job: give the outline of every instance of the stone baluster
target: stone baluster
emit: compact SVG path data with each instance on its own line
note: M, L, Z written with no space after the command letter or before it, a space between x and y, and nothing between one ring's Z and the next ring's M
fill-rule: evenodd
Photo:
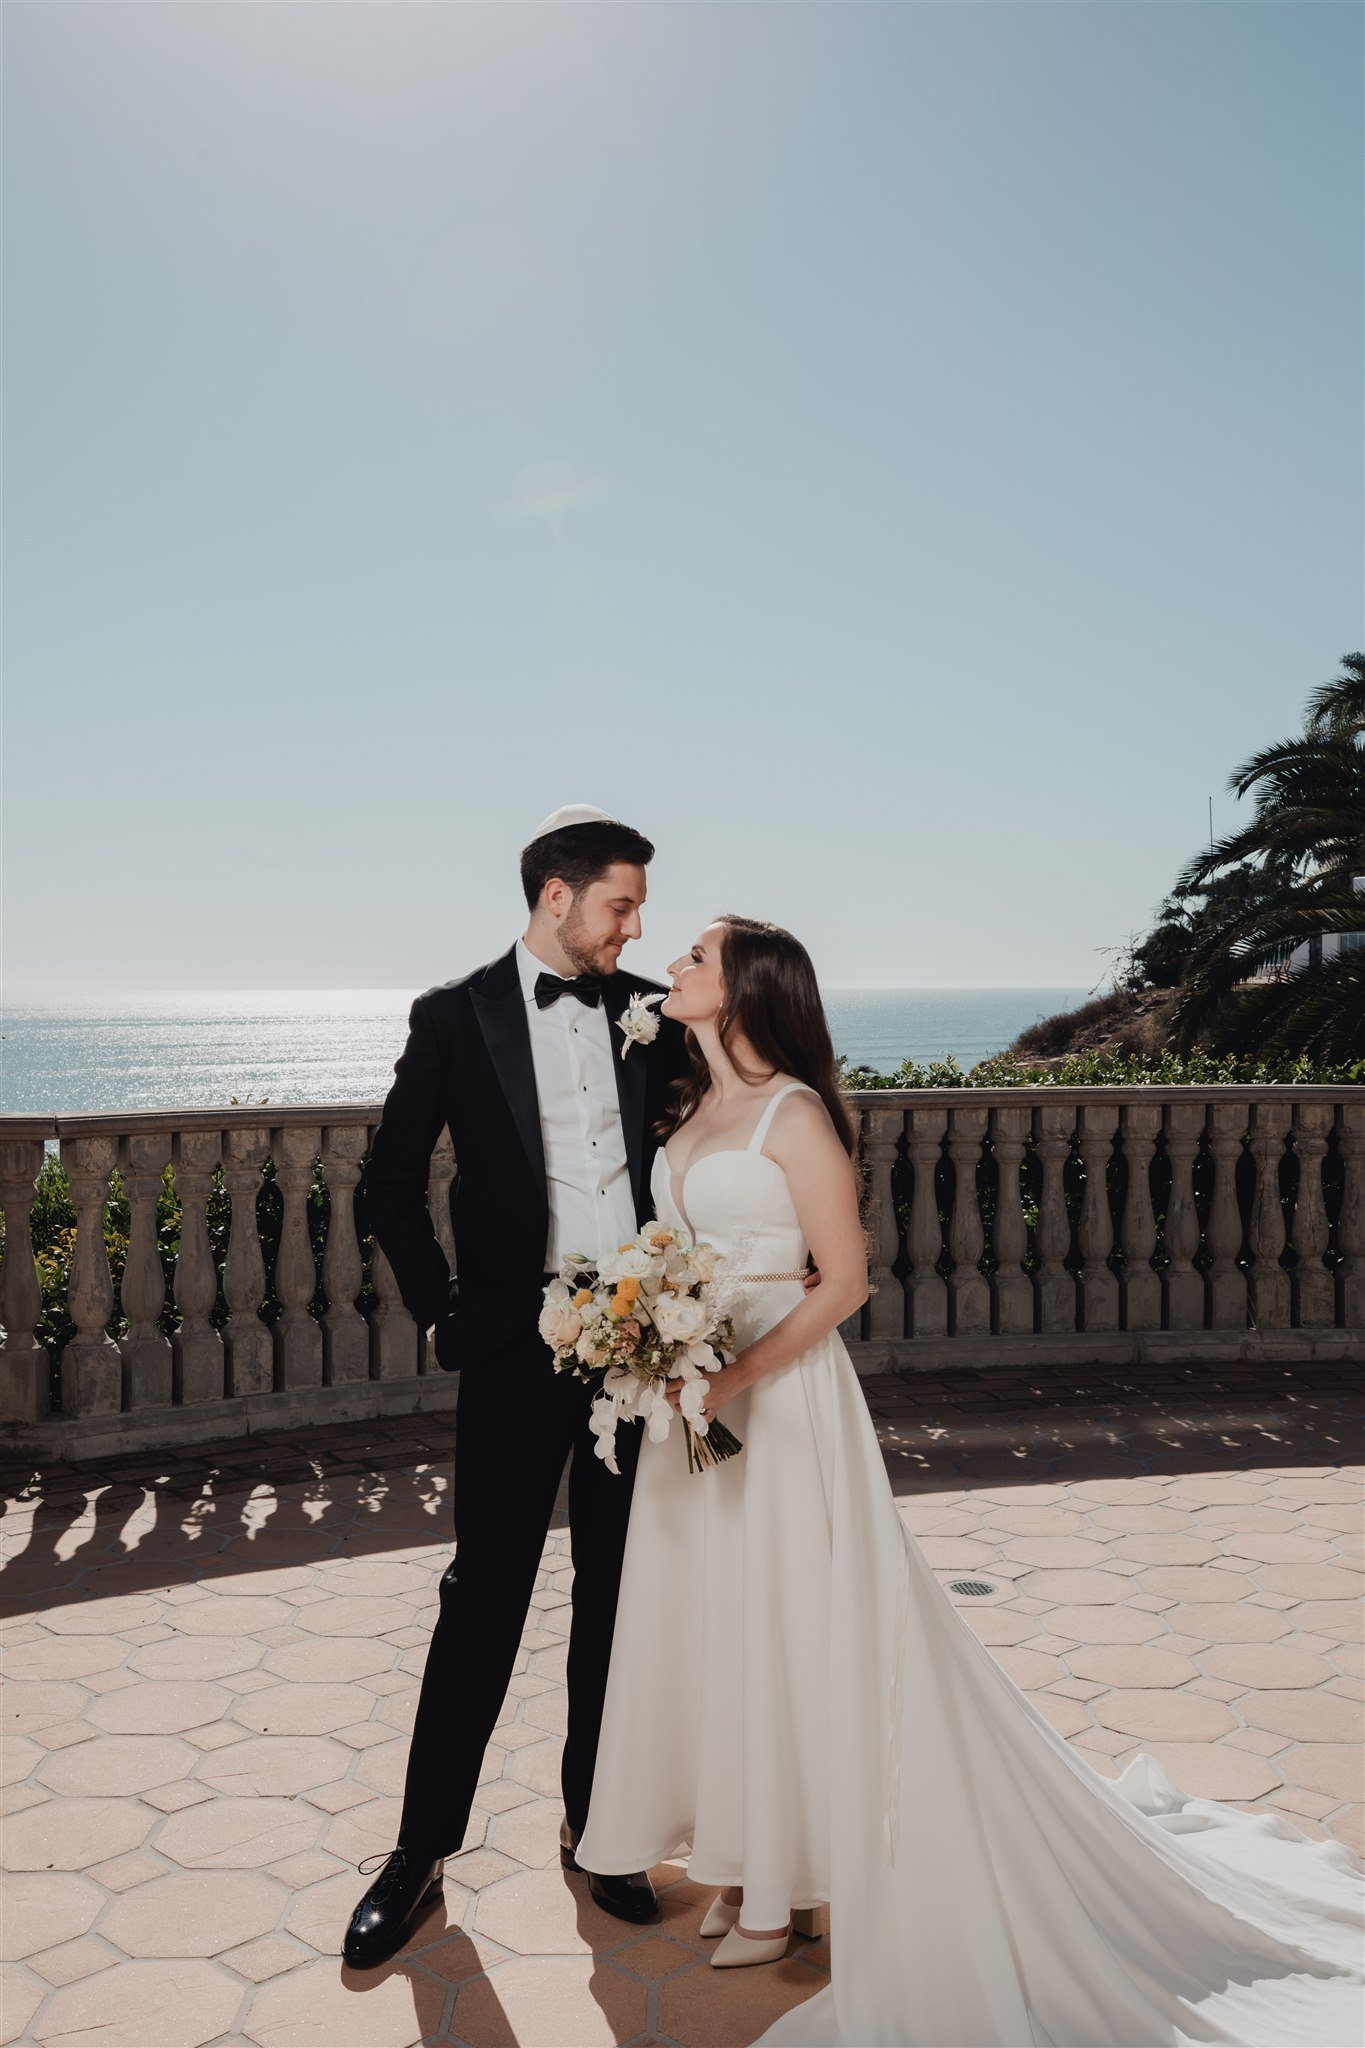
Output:
M68 1300L74 1331L63 1352L61 1362L62 1413L72 1419L120 1412L123 1362L117 1346L108 1336L105 1329L114 1312L114 1292L104 1232L104 1211L119 1144L114 1137L73 1137L62 1141L61 1154L77 1214L76 1239L69 1277Z
M1208 1277L1209 1317L1211 1329L1246 1329L1247 1325L1247 1281L1237 1261L1242 1245L1243 1229L1236 1179L1248 1117L1246 1103L1213 1102L1209 1111L1209 1147L1214 1173L1213 1195L1206 1230L1206 1240L1211 1262Z
M1044 1103L1037 1110L1036 1148L1042 1167L1042 1183L1036 1241L1039 1264L1036 1276L1040 1330L1049 1334L1075 1331L1077 1318L1077 1293L1074 1279L1064 1263L1071 1245L1071 1227L1065 1201L1064 1170L1070 1151L1071 1135L1076 1116L1075 1105Z
M392 1268L376 1239L373 1239L372 1280L375 1303L370 1315L371 1349L371 1378L398 1379L415 1376L425 1369L439 1371L434 1354L428 1359L424 1333L418 1331L415 1321L405 1308ZM367 1140L372 1143L377 1124L368 1127Z
M1286 1240L1280 1175L1291 1111L1288 1102L1260 1102L1251 1108L1251 1148L1256 1174L1249 1233L1253 1260L1248 1281L1248 1307L1251 1326L1263 1331L1289 1328L1291 1319L1291 1289L1289 1273L1281 1262Z
M235 1398L270 1392L274 1386L274 1340L259 1311L266 1296L265 1268L261 1245L257 1204L262 1182L262 1170L269 1147L269 1128L235 1124L224 1132L224 1182L231 1201L230 1234L223 1275L223 1290L229 1317L223 1334L227 1353L228 1393Z
M1205 1105L1180 1102L1166 1105L1166 1150L1171 1176L1164 1231L1167 1264L1163 1274L1164 1325L1167 1330L1191 1330L1204 1328L1205 1288L1203 1276L1192 1263L1199 1246L1200 1228L1193 1187L1193 1167L1205 1116Z
M1085 1171L1085 1186L1078 1226L1078 1244L1082 1262L1079 1278L1079 1301L1082 1326L1087 1334L1117 1330L1119 1321L1119 1290L1117 1278L1108 1261L1113 1249L1113 1224L1106 1179L1119 1119L1116 1106L1087 1104L1079 1112L1080 1147Z
M948 1147L953 1166L954 1192L949 1221L949 1249L953 1264L948 1284L950 1334L960 1337L983 1336L990 1333L990 1288L978 1265L985 1247L976 1174L989 1113L986 1107L956 1106L950 1111Z
M947 1111L942 1107L912 1105L908 1112L909 1133L908 1156L914 1173L907 1245L909 1268L907 1283L912 1337L940 1337L947 1332L948 1295L946 1282L936 1268L942 1253L942 1235L934 1176L941 1157L941 1144L947 1123Z
M1338 1224L1338 1246L1342 1260L1337 1273L1339 1326L1357 1331L1365 1327L1365 1106L1351 1101L1341 1106L1338 1130L1338 1148L1343 1160L1344 1178L1342 1201Z
M866 1230L870 1254L870 1292L867 1312L869 1335L873 1340L896 1341L905 1336L905 1292L900 1278L894 1270L900 1255L900 1239L893 1189L893 1177L898 1143L905 1124L902 1110L866 1109L862 1116L862 1157L868 1180Z
M226 1357L222 1337L210 1320L218 1295L218 1280L207 1224L207 1204L223 1148L219 1130L179 1132L175 1146L175 1186L181 1209L180 1246L174 1273L174 1297L181 1319L174 1340L174 1388L176 1402L187 1405L223 1400L226 1389Z
M374 1377L384 1379L414 1377L419 1371L419 1333L414 1320L403 1305L400 1292L389 1261L376 1243L373 1258L372 1275L376 1304L371 1320ZM433 1357L430 1362L432 1370L439 1370Z
M994 1233L996 1268L991 1281L996 1327L1001 1335L1031 1333L1034 1326L1034 1296L1032 1282L1023 1265L1027 1250L1027 1231L1022 1202L1020 1172L1031 1121L1031 1110L1026 1106L997 1107L992 1113L992 1139L997 1171L997 1194Z
M362 1286L363 1270L355 1223L354 1198L367 1141L365 1125L328 1126L323 1132L323 1165L330 1196L330 1215L323 1261L323 1287L327 1305L322 1317L325 1380L328 1385L368 1380L370 1372L368 1326L355 1304Z
M1122 1118L1123 1149L1126 1165L1126 1186L1121 1231L1124 1259L1120 1291L1124 1329L1130 1331L1158 1330L1161 1326L1162 1291L1160 1278L1151 1263L1156 1250L1157 1228L1151 1193L1151 1167L1161 1120L1159 1103L1130 1103L1124 1107Z
M277 1381L286 1390L318 1386L323 1383L323 1342L321 1326L308 1311L317 1287L317 1275L309 1228L308 1201L321 1142L321 1127L287 1125L276 1131L272 1147L283 1210L275 1273L275 1291L282 1307L276 1334L279 1353Z
M456 1272L456 1256L450 1204L450 1192L456 1165L453 1146L448 1130L443 1129L431 1156L428 1185L428 1206L436 1236L452 1274Z
M1322 1260L1328 1245L1328 1222L1323 1195L1322 1170L1334 1109L1327 1103L1298 1103L1294 1112L1294 1147L1299 1166L1292 1225L1291 1240L1296 1259L1290 1275L1294 1324L1302 1328L1332 1326L1335 1319L1335 1289L1333 1276Z
M43 1165L45 1147L42 1137L0 1140L0 1204L5 1220L5 1252L0 1274L0 1321L3 1325L3 1339L0 1343L0 1421L30 1423L44 1420L49 1413L49 1355L34 1333L42 1312L41 1287L32 1250L30 1219L37 1177Z
M129 1326L119 1346L122 1357L122 1406L129 1410L169 1404L173 1397L173 1346L159 1325L167 1295L158 1239L158 1201L162 1191L164 1170L173 1155L170 1130L148 1132L139 1128L126 1134L121 1141L121 1169L130 1211L130 1229L120 1292L122 1312Z

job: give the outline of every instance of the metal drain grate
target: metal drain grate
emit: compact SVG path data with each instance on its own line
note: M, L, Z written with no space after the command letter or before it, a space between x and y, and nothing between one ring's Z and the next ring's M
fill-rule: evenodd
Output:
M994 1585L983 1580L964 1579L949 1583L949 1590L958 1595L968 1597L989 1596L998 1590Z

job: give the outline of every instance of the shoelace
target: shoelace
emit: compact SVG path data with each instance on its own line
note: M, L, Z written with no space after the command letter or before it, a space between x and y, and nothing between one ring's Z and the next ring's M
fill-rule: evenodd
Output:
M392 1852L378 1852L373 1856L365 1858L356 1866L359 1874L370 1875L367 1865L381 1872L380 1880L373 1889L379 1895L397 1880L404 1863L413 1861L412 1852L397 1846Z

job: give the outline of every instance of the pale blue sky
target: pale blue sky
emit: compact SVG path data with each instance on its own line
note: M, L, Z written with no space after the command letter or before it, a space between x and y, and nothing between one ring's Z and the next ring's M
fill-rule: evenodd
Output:
M779 918L805 937L830 984L1089 984L1201 839L1234 762L1297 723L1305 694L1362 641L1362 12L1336 0L864 5L9 5L4 10L6 316L6 964L12 988L425 984L488 958L520 925L515 852L544 811L579 798L615 808L658 840L641 968L664 962L720 907Z

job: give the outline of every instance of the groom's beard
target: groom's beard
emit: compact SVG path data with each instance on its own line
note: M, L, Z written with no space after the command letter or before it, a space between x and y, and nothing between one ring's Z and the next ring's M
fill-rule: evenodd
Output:
M620 944L609 939L595 943L587 938L572 909L560 929L559 944L575 973L610 976L618 970Z

